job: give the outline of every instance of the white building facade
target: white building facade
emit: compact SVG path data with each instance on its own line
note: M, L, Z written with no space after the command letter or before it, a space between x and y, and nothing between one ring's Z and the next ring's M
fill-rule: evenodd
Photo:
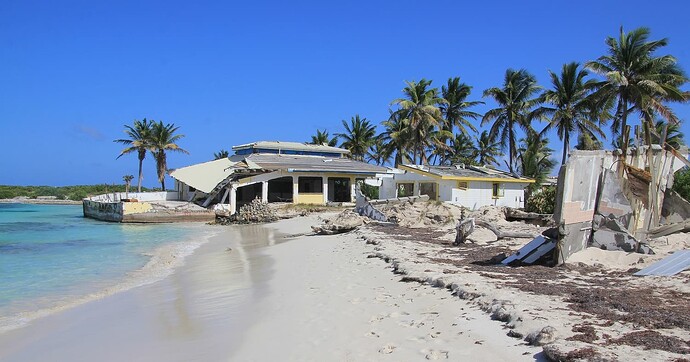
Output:
M436 166L402 165L398 168L405 172L394 174L392 178L383 178L379 196L382 199L421 195L428 195L431 200L435 200L453 203L474 210L487 205L519 208L524 207L524 189L535 180L514 176L502 171L482 167L468 166Z

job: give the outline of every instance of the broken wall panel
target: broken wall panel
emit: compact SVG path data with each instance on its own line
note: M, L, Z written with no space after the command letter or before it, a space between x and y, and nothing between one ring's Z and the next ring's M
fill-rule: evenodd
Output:
M690 203L679 195L679 194L670 188L667 188L664 194L664 199L661 211L661 224L666 225L683 222L688 219L690 219Z
M557 209L554 217L559 224L559 243L558 264L563 263L571 255L587 247L589 242L596 203L599 180L604 161L606 155L605 151L574 151L566 164L560 171L557 189L558 193Z

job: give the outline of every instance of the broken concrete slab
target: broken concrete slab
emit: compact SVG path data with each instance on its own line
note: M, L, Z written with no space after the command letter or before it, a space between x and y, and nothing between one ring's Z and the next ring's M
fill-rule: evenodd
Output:
M358 214L362 216L365 216L373 220L385 222L388 221L388 217L379 210L374 207L361 192L359 185L355 186L356 198L356 205L355 209Z
M639 242L632 236L626 232L620 232L604 229L600 229L593 233L591 246L599 248L603 250L619 250L627 252L635 252L645 254L654 254L653 250L646 244Z
M690 218L690 203L672 189L667 188L664 194L664 199L661 211L661 224L664 225L672 224L682 222Z

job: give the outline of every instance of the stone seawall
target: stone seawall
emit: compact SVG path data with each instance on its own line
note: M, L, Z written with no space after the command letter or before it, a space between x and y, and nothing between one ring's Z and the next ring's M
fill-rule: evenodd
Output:
M209 222L215 220L215 213L211 210L200 209L200 210L181 207L166 208L166 206L155 203L143 202L100 202L83 199L83 212L85 217L103 221L133 223L158 223L181 222Z
M85 217L105 221L118 222L122 222L123 216L123 204L120 202L110 202L112 203L92 201L86 199L82 201L83 203L83 212Z

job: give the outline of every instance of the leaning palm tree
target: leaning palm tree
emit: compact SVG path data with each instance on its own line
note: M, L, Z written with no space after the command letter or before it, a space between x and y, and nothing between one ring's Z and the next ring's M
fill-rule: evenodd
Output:
M509 155L507 163L510 172L514 173L517 150L517 127L526 132L532 131L531 122L537 115L534 111L534 107L539 104L540 100L534 97L540 88L537 84L535 77L524 69L519 70L507 69L505 76L503 88L490 88L484 91L484 97L492 97L499 107L487 111L482 119L482 125L492 122L490 132L492 141L498 140L503 150L508 149Z
M469 111L468 108L485 103L480 101L466 101L467 97L470 95L472 87L460 82L460 77L449 78L447 84L442 86L441 91L442 96L448 103L441 103L439 107L442 113L444 122L442 128L447 131L453 133L456 126L462 134L468 135L467 127L474 132L478 131L469 119L476 120L482 116L478 113Z
M397 105L400 108L396 111L399 115L400 119L406 120L411 131L413 150L413 161L418 159L420 164L427 164L427 157L425 151L425 140L431 127L441 127L443 123L443 115L439 106L448 102L441 97L439 97L437 88L428 89L432 82L422 78L419 82L410 81L406 81L407 86L402 90L406 97L394 100L391 104Z
M222 149L218 152L215 152L214 155L214 160L217 160L230 157L229 156L229 151L225 150L226 149Z
M335 135L343 140L340 146L348 150L349 150L353 159L363 161L368 149L374 143L376 134L375 127L365 118L360 118L359 114L351 118L349 125L344 119L342 123L347 133L339 133Z
M311 142L309 142L309 144L320 145L327 145L333 147L337 145L338 138L337 137L329 138L329 135L327 130L321 131L317 129L317 131L316 135L311 136Z
M146 153L149 148L149 140L152 123L145 118L142 121L135 120L133 126L125 125L125 133L129 137L125 139L118 139L113 141L128 146L122 150L117 159L126 154L137 152L139 164L139 168L137 188L137 192L141 192L141 185L143 178L143 160L145 159Z
M544 101L553 107L542 107L542 112L547 115L551 115L551 120L541 133L544 133L555 127L558 136L563 142L562 164L565 164L570 148L570 137L574 134L583 134L605 137L604 132L598 127L602 120L600 115L607 113L597 109L598 104L591 99L590 93L596 83L593 79L585 80L588 74L586 70L578 69L580 63L573 62L563 65L560 76L549 70L553 88L545 91L543 95Z
M149 149L155 158L158 177L160 183L163 191L165 191L165 177L167 170L167 158L166 151L181 152L188 154L188 152L180 147L176 142L185 136L181 134L175 134L179 128L172 124L165 124L161 121L151 123L151 128Z
M396 167L402 164L408 163L411 158L410 151L412 148L411 136L412 130L407 119L402 119L399 113L389 110L390 114L389 119L381 123L385 129L379 136L387 154L390 158L394 155L394 166Z
M492 140L488 132L489 131L484 130L479 137L475 137L476 141L476 149L473 156L477 161L480 166L493 165L498 165L496 157L501 155L500 150L500 144L497 142Z
M661 115L670 122L677 122L676 117L666 103L670 101L684 101L688 100L688 94L678 89L688 80L672 55L655 56L654 52L668 44L667 39L648 41L650 30L646 28L638 28L626 34L621 26L618 39L608 36L606 40L608 54L587 63L586 67L606 78L598 84L597 96L603 99L616 100L616 112L611 126L614 137L620 137L626 130L628 114L632 111L645 112L651 110Z

